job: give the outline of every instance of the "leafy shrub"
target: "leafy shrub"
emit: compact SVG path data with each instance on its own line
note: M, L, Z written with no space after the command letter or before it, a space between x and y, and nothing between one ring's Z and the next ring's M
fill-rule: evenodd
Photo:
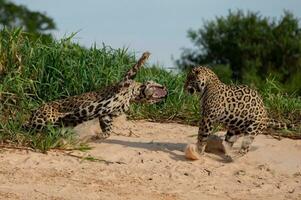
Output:
M258 13L252 12L244 12L239 10L234 12L230 11L226 17L218 17L211 21L207 21L203 27L197 30L188 30L188 36L196 48L190 49L184 49L180 58L177 62L179 68L184 69L197 65L203 64L216 65L223 65L230 66L232 73L232 80L244 83L252 83L259 87L264 83L267 76L273 75L277 81L281 83L286 92L301 94L301 31L299 19L288 12L284 12L284 14L278 21L274 18L264 17Z

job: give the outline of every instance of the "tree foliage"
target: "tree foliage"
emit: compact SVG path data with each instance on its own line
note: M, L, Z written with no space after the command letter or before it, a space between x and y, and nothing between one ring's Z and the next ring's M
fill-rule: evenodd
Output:
M274 18L264 17L258 13L252 12L244 12L239 10L234 12L230 11L226 17L216 17L214 20L205 22L204 26L197 30L188 30L188 36L196 48L192 49L184 49L180 59L176 62L180 69L186 69L193 66L202 64L217 65L225 65L230 66L232 73L232 78L237 81L244 82L253 82L259 84L270 74L283 84L291 91L297 91L300 95L301 91L301 30L299 26L299 19L295 17L292 13L285 11L282 17L278 20Z
M48 35L47 31L52 30L56 28L56 26L52 18L51 18L44 14L39 12L31 11L26 7L22 5L17 5L7 0L0 0L0 28L3 29L4 27L9 28L22 27L24 31L36 34Z

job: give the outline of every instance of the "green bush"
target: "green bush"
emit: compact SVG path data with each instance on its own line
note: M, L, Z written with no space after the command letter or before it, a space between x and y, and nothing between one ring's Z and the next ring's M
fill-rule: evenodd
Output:
M190 49L184 49L180 58L177 62L179 69L186 69L196 65L224 65L229 66L232 72L232 79L241 83L254 84L258 87L265 83L266 76L273 75L277 81L281 83L286 92L301 94L301 33L300 20L292 14L288 12L284 12L283 16L278 20L275 18L264 17L256 12L244 12L239 10L237 11L230 11L226 17L217 17L213 20L206 22L203 27L197 30L188 30L188 37L196 48Z

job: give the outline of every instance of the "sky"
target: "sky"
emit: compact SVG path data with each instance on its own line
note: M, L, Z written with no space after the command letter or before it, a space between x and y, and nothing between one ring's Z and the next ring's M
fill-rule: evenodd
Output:
M218 16L226 16L230 10L235 10L239 9L260 12L263 16L267 16L279 18L283 13L284 10L288 10L301 19L301 0L195 0L91 0L12 0L13 2L27 6L30 10L39 11L44 13L53 18L57 26L57 30L54 33L55 37L59 39L72 33L78 32L75 37L75 41L89 48L94 43L101 48L103 43L114 48L127 48L138 56L144 51L151 51L151 57L150 62L154 64L159 64L166 68L175 68L172 58L177 59L180 57L181 49L185 47L193 47L187 36L187 30L200 28L205 21L211 20Z

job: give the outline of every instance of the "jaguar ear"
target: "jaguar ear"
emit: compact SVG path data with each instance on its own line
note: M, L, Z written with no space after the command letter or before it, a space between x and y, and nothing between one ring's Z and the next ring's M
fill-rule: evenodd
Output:
M198 67L194 67L192 70L193 73L197 74L201 73L200 72Z

